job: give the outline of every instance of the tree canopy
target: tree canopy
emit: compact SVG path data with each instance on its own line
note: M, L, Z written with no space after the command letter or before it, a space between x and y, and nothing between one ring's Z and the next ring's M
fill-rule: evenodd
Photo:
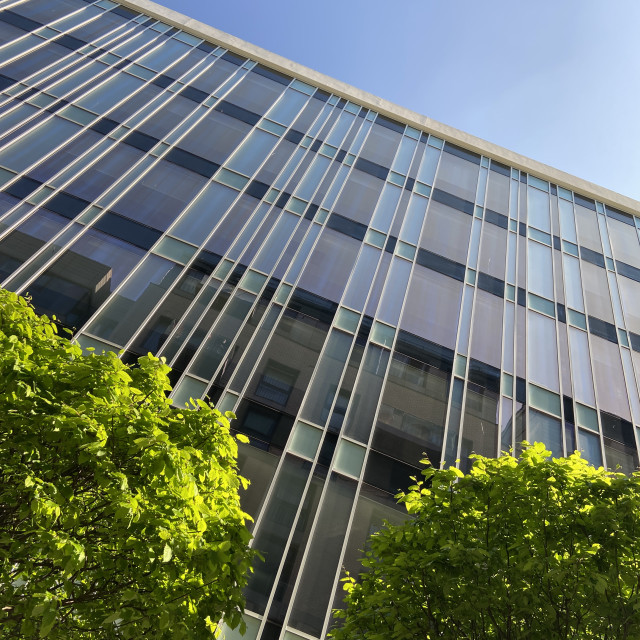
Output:
M140 359L136 368L125 365L112 353L84 356L80 347L58 335L54 321L38 317L25 300L5 290L0 295L0 636L10 638L209 638L222 618L232 627L239 625L244 604L242 593L254 554L247 546L251 537L239 501L239 486L247 482L236 474L237 445L229 431L229 418L200 400L194 409L175 410L167 398L169 366L149 355Z
M486 640L635 639L640 637L640 475L627 476L592 467L577 452L568 458L552 459L543 444L526 446L519 460L505 454L496 460L477 456L468 475L453 468L442 470L425 467L422 479L399 496L414 518L399 526L386 526L370 538L370 548L362 562L365 571L357 580L350 576L345 579L346 609L336 613L343 625L333 632L333 640L396 640L407 639Z

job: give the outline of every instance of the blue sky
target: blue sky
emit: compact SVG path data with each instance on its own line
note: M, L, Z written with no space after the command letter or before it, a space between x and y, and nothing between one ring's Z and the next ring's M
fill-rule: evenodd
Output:
M640 199L640 7L638 0L537 0L529 3L521 0L408 0L392 3L379 0L325 0L314 2L302 0L233 0L224 2L201 0L162 0L161 4L331 76L440 121L636 199Z

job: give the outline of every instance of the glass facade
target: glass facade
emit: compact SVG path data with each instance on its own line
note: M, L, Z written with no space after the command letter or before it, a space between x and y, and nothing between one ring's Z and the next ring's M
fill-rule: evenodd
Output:
M83 347L117 351L128 363L150 351L165 357L172 367L175 404L203 397L238 415L233 427L251 440L240 448L240 471L252 481L243 503L254 519L254 545L264 553L247 590L249 640L323 638L330 624L330 608L340 604L342 568L353 569L368 536L386 520L404 519L392 496L420 471L420 459L469 467L469 454L497 455L527 440L543 440L558 457L579 449L593 464L630 471L638 466L640 343L640 223L634 215L436 136L272 68L245 55L108 0L24 0L0 8L0 277L3 286L30 295L38 311L56 316Z

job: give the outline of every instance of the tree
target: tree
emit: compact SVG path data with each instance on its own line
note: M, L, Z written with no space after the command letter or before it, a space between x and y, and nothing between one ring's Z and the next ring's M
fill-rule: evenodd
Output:
M620 640L640 637L640 478L593 468L577 452L568 458L552 459L542 443L525 447L519 460L505 454L497 460L476 456L469 475L452 468L445 470L423 469L423 479L398 496L415 518L399 526L387 525L370 539L370 548L362 562L366 572L357 579L345 578L346 609L336 614L344 624L333 632L334 640L448 639L463 640L545 640L578 639Z
M195 638L210 637L221 618L234 628L240 621L244 603L242 592L254 553L247 547L250 537L239 501L238 489L247 482L236 474L237 445L229 431L228 417L199 400L196 409L174 410L167 398L169 366L151 355L139 359L135 369L123 364L114 353L83 356L81 348L57 334L55 322L37 315L23 298L0 290L0 636L7 638Z

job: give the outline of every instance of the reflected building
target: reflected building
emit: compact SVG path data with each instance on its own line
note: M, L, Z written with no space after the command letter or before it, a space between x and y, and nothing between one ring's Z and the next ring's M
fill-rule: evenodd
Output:
M322 639L330 623L329 608L340 603L341 567L353 570L368 535L384 520L404 519L392 496L420 471L420 459L468 468L471 452L494 456L525 441L544 441L557 457L579 449L592 463L631 472L638 464L640 309L639 203L457 131L314 72L147 1L17 0L0 8L0 275L4 287L31 295L39 312L56 315L84 347L117 351L129 362L150 351L165 357L172 367L175 403L203 397L238 415L233 427L251 440L240 448L240 471L252 481L243 505L254 518L255 546L264 553L247 590L248 639Z

